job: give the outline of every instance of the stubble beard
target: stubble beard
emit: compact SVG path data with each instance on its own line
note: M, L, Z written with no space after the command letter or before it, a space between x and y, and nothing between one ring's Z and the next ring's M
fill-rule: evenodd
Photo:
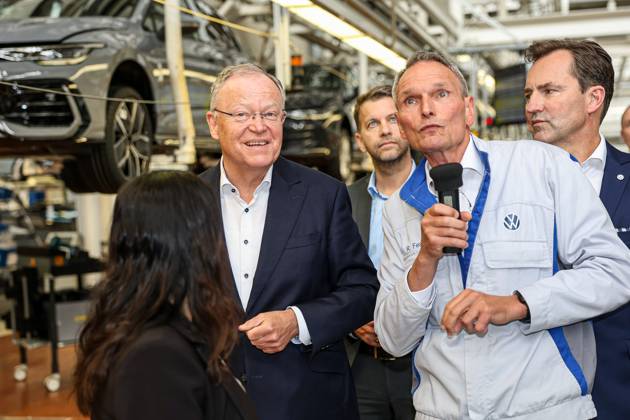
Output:
M390 168L395 166L401 162L407 155L410 150L410 147L407 143L407 146L401 149L399 153L393 157L386 159L382 159L377 155L371 156L373 161L374 165L383 168Z

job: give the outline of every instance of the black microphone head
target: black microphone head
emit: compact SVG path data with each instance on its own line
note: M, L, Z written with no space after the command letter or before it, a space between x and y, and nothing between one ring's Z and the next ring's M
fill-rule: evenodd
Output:
M435 189L438 191L453 191L459 189L463 184L462 176L463 168L460 163L449 163L433 167L430 171L430 175L434 183Z

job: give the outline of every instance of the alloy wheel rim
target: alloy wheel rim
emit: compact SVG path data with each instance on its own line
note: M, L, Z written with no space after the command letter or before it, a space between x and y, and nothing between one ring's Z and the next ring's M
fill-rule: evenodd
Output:
M147 172L150 160L150 138L147 125L147 112L146 108L135 100L129 101L120 101L116 108L114 116L114 153L117 165L126 178L132 178Z

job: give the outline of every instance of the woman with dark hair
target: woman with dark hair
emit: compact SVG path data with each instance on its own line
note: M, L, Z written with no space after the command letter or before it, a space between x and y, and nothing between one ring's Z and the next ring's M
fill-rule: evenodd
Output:
M108 268L104 279L95 290L93 307L79 338L77 367L75 373L75 392L80 410L94 420L191 419L254 419L253 409L242 387L230 373L225 360L237 341L237 328L240 317L228 269L226 252L221 229L221 216L216 193L195 175L181 172L154 172L135 179L123 187L116 198L110 235Z

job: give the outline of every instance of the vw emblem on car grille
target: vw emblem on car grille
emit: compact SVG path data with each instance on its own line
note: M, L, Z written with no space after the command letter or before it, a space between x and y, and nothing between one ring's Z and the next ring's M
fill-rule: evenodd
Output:
M504 227L509 230L517 230L520 226L520 220L516 214L510 213L504 219Z

